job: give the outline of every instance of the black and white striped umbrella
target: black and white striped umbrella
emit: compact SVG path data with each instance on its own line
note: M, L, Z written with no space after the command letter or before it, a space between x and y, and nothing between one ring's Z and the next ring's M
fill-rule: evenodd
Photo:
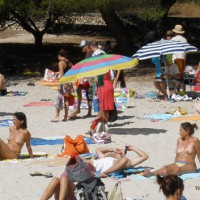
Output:
M151 43L150 43L144 46L135 53L132 57L133 58L140 60L148 59L152 58L159 57L162 55L165 55L175 53L180 53L197 51L197 48L187 43L170 40L162 40Z

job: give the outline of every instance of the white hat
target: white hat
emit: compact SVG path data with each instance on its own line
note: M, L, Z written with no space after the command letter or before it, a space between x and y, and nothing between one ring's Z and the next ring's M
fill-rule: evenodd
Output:
M79 46L79 47L83 47L89 44L88 41L84 40L82 40Z
M174 29L171 30L176 33L181 34L185 33L185 31L184 31L182 26L180 25L176 25Z

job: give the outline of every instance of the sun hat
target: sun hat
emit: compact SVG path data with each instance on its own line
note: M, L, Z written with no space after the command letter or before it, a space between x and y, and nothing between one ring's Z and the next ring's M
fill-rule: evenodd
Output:
M175 25L175 28L171 30L176 33L181 34L185 33L185 31L184 31L182 26L180 25Z
M85 40L82 40L79 46L79 47L83 47L89 44L89 42Z

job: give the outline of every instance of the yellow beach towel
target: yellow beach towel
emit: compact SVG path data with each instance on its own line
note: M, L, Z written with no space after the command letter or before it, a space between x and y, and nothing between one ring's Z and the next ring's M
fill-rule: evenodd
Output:
M194 115L187 115L174 118L169 119L169 121L199 121L200 119L200 115L198 114Z

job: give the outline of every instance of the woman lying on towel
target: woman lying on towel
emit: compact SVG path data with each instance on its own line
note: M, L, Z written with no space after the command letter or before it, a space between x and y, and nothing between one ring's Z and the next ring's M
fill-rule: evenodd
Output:
M98 173L102 178L107 177L107 175L113 172L125 169L131 168L143 162L148 159L149 156L143 151L135 147L130 145L131 146L126 146L124 150L118 148L112 149L114 148L97 148L96 151L97 155L99 158L100 159L90 161L92 165L96 168L96 173ZM139 157L134 159L130 159L127 157L126 156L127 151L132 151L136 153Z
M167 165L153 172L148 171L150 170L146 170L143 174L144 176L149 177L155 175L159 175L163 176L168 175L177 175L196 172L197 167L196 166L195 160L196 154L200 163L200 143L199 139L193 136L194 132L198 128L196 124L192 124L188 122L185 122L180 125L180 132L179 130L180 137L177 141L177 146L176 153L175 162L172 164Z
M33 156L32 149L30 144L30 140L31 136L29 132L26 128L27 128L27 123L26 116L24 113L20 112L16 112L14 115L13 122L14 126L9 127L10 134L7 140L8 140L7 145L1 138L0 141L0 160L7 159L18 159L20 156L21 150L24 144L26 143L26 146L30 157L32 158Z
M148 155L146 153L139 149L133 146L128 146L123 150L116 148L115 149L111 148L100 148L96 149L96 152L99 158L99 159L95 160L87 161L89 160L84 160L88 165L92 172L96 167L96 174L101 176L99 177L103 178L108 176L107 175L113 172L133 167L136 165L141 163L147 159L148 159ZM64 172L61 176L60 178L55 177L50 183L42 196L41 200L46 200L50 199L54 194L55 198L56 199L63 200L67 198L67 196L70 200L74 200L76 199L74 193L74 192L76 188L75 184L71 181L69 179L66 172ZM129 159L125 156L127 151L134 151L139 157L135 159Z

